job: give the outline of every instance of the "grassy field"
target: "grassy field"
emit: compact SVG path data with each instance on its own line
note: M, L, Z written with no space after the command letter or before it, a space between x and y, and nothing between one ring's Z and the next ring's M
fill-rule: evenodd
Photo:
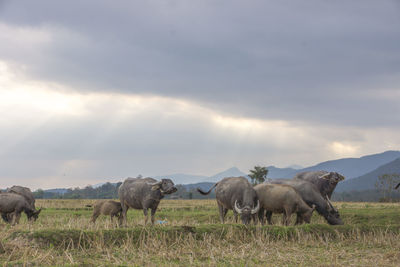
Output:
M91 208L85 208L94 200L37 200L37 207L44 208L38 220L33 223L27 222L24 214L19 225L11 226L0 222L0 263L5 266L12 265L74 265L169 266L185 266L189 265L206 266L329 266L400 266L400 204L362 203L335 203L346 225L340 226L328 226L322 217L315 213L310 225L284 227L280 225L280 216L274 215L275 226L245 226L234 223L232 212L228 212L228 222L224 225L220 225L215 200L162 200L155 219L167 222L153 226L143 226L144 220L142 211L132 210L128 211L128 227L120 228L107 217L100 217L95 224L90 223ZM293 215L292 222L296 219Z

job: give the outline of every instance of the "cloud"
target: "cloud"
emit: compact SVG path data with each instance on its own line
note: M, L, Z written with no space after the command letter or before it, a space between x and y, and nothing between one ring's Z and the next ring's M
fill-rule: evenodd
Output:
M396 88L400 81L399 31L398 5L391 1L376 2L372 1L363 2L364 9L359 8L359 3L338 2L334 3L304 2L295 4L283 1L256 1L249 5L239 1L227 2L202 1L189 4L184 1L158 2L128 2L120 4L97 1L71 5L66 3L56 5L49 0L25 4L7 2L2 9L4 35L11 36L6 32L21 32L17 37L9 38L2 49L1 57L26 66L26 73L38 79L66 84L78 91L98 91L134 94L150 94L182 98L240 116L263 118L274 120L310 121L340 125L379 126L398 125L399 119L392 116L389 120L386 115L399 112L398 105L393 101L380 97L382 88ZM25 53L25 47L32 47L35 52L29 50ZM365 91L375 96L372 100Z
M400 79L400 30L399 5L392 1L335 2L305 1L254 1L250 4L242 1L201 1L131 2L86 1L79 3L44 1L28 2L4 1L0 7L0 109L3 115L0 119L0 141L3 149L0 153L0 176L10 181L15 178L28 183L55 183L51 176L61 184L93 181L99 177L123 177L139 174L161 174L177 172L195 172L208 175L234 165L244 170L256 164L289 165L295 163L305 165L344 156L356 156L398 148L399 139L397 135L400 123L398 99ZM69 178L68 182L63 178L64 172Z

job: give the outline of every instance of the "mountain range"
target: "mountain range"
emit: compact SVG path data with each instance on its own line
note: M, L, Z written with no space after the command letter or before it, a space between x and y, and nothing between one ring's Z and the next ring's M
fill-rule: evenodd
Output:
M377 178L383 174L400 174L400 151L387 151L382 153L369 155L358 158L345 158L327 161L311 166L299 169L297 165L292 165L295 167L280 168L273 166L268 166L268 178L276 179L285 178L291 178L297 173L307 171L315 171L320 170L335 171L345 176L346 180L338 184L337 191L340 192L355 190L359 190L374 189ZM225 177L232 177L243 176L248 177L246 173L240 170L235 166L224 171L211 176L195 175L179 173L175 174L154 176L155 179L168 178L172 179L175 184L182 184L189 190L198 187L205 189L209 188L212 184L220 180ZM103 185L104 183L93 185L94 188Z

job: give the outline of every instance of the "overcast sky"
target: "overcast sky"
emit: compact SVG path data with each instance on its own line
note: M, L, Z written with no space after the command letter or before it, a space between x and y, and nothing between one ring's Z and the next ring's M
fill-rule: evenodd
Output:
M37 188L72 187L109 181L120 181L126 177L139 175L150 176L180 173L211 175L234 166L246 172L255 165L283 167L294 164L309 166L323 161L345 157L356 157L400 148L400 5L398 1L311 1L244 1L240 0L162 1L0 1L0 189L16 184Z

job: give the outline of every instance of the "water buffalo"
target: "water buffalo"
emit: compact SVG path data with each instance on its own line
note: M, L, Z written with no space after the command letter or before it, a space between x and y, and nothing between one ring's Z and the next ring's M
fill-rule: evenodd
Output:
M255 191L252 186L246 178L242 177L227 177L218 182L212 186L208 192L204 192L199 188L197 188L198 192L204 195L209 194L215 186L216 198L219 209L219 212L221 223L224 223L224 219L229 209L233 210L235 217L237 223L237 214L240 214L241 219L243 224L247 224L251 221L252 216L258 212L260 208L260 204L258 200L257 195Z
M10 193L14 193L23 196L26 200L27 202L34 211L35 209L35 199L33 194L29 188L21 186L12 186L11 188L7 189L6 193L7 192ZM1 215L4 221L6 222L10 222L11 220L12 219L10 214L8 214L2 213Z
M118 194L121 202L122 210L122 215L124 224L126 225L126 215L129 208L138 209L143 209L144 214L145 218L145 224L147 224L148 216L148 209L151 209L151 221L154 225L154 216L161 199L167 194L175 193L177 189L171 179L162 179L160 182L152 178L127 178L119 188Z
M324 217L329 224L334 225L342 225L343 223L340 217L339 213L333 206L329 199L325 199L320 193L317 187L313 184L307 181L302 180L298 179L280 179L278 180L273 180L268 183L275 184L286 184L292 186L299 193L302 198L310 207L314 205L318 213Z
M93 206L93 214L91 220L94 224L99 215L110 215L112 221L114 216L118 217L120 226L122 223L122 208L121 203L116 201L110 200L98 200ZM86 205L89 206L91 205Z
M18 194L12 193L2 193L0 196L0 212L3 214L11 214L12 224L18 223L21 215L21 212L25 212L29 220L37 220L38 216L42 209L37 210L33 209L24 197Z
M336 187L337 183L345 179L346 178L342 175L336 172L316 171L310 171L308 172L304 172L296 174L293 179L299 179L307 181L313 183L317 188L323 197L327 199L330 199L333 192Z
M267 184L263 183L255 186L254 188L257 194L261 207L258 214L262 225L264 225L265 219L264 215L264 211L266 211L267 220L269 224L272 224L271 219L272 213L283 213L282 220L282 224L289 225L291 216L295 212L297 215L296 225L304 221L309 224L315 207L311 208L304 202L302 198L297 192L294 188L288 185L274 184Z
M395 189L398 189L400 187L400 183L396 185Z

